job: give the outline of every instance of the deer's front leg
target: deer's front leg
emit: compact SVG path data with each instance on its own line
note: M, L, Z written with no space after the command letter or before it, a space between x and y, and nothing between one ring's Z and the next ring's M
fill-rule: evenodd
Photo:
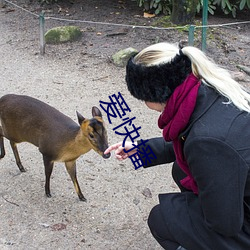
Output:
M68 172L70 176L72 181L73 181L74 186L80 200L82 201L86 201L86 199L83 195L80 188L77 178L76 173L76 161L71 161L69 162L65 162L65 165Z

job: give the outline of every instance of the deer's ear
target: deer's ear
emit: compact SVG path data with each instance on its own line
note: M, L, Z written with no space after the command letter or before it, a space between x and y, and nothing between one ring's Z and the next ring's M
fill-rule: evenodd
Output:
M102 117L101 111L95 106L93 106L92 109L92 113L93 117L96 116Z
M76 111L79 124L81 125L82 123L85 119L78 111Z

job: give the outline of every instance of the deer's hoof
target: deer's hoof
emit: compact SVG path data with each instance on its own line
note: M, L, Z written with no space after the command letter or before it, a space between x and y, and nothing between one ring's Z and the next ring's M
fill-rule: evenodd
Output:
M46 195L49 199L50 198L52 197L50 193L46 193Z
M86 202L88 200L83 196L78 198L81 200L79 201L83 201Z

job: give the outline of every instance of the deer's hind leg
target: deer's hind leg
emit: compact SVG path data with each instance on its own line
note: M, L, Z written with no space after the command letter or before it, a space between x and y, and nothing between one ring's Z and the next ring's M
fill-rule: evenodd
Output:
M53 169L54 163L51 159L51 158L45 155L43 155L43 158L45 170L45 178L46 176L45 185L45 192L47 197L51 197L50 186L50 179Z
M0 148L1 152L0 155L0 159L2 159L5 155L4 141L2 128L0 125Z
M68 161L70 162L65 162L65 165L68 172L70 176L72 181L73 181L74 186L80 200L82 201L86 201L86 199L82 193L77 179L76 172L76 162L74 161Z
M23 166L20 159L16 144L15 142L10 140L10 144L13 151L15 157L16 163L18 167L21 172L25 172L26 171Z

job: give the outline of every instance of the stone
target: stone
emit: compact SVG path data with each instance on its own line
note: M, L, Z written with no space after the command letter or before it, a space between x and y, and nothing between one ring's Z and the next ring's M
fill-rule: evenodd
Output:
M5 6L5 1L4 0L0 0L0 8L4 8Z
M120 67L125 67L130 57L139 52L135 49L130 47L119 51L112 56L113 63L117 66Z
M243 71L247 74L250 75L250 68L246 66L242 65L237 65L238 68Z
M152 194L150 189L148 188L144 188L142 192L143 195L148 198L152 198Z
M231 74L232 78L236 81L247 81L246 74L243 72L231 72Z
M82 32L79 27L75 26L62 26L60 27L56 27L49 30L45 33L45 42L48 44L57 44L61 43L77 41L82 36Z

